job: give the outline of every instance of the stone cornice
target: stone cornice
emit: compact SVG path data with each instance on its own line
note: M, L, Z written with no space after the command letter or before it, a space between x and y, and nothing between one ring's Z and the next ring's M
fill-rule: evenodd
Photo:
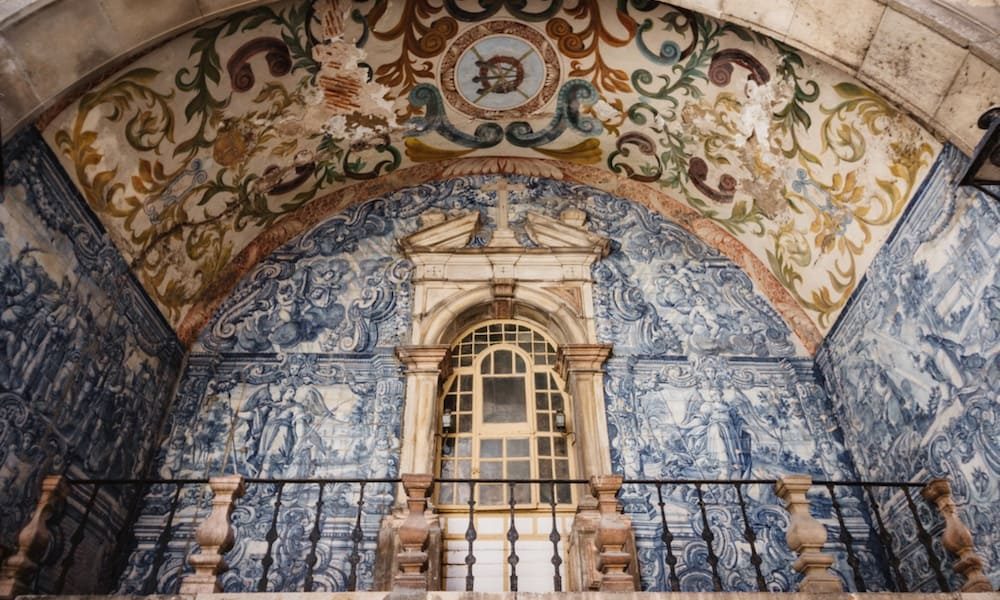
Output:
M445 361L449 353L449 347L445 345L405 345L396 347L396 356L404 365L408 373L429 373L438 374L442 372Z
M559 347L556 362L557 372L565 379L569 374L581 372L588 373L596 373L603 372L604 366L612 351L612 344L567 344Z

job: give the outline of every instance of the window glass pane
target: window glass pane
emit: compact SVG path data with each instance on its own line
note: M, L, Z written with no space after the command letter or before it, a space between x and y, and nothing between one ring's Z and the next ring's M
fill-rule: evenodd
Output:
M567 460L556 460L555 463L556 478L560 479L564 479L569 478L569 466Z
M518 439L507 439L507 457L526 457L530 456L529 440L526 438L522 438Z
M544 392L536 393L536 409L540 411L548 411L549 408L548 403L548 395Z
M549 437L540 437L537 439L538 455L541 456L549 456L551 453L551 443Z
M472 419L471 415L460 415L459 417L458 426L459 424L458 431L461 432L470 432L472 429Z
M514 461L509 461L507 465L507 477L513 479L530 479L531 473L530 462L525 460L516 460Z
M456 410L456 398L454 394L449 394L445 396L443 403L443 410L449 410L453 412Z
M455 484L442 484L439 497L439 501L443 504L450 504L454 503L453 488Z
M480 371L481 374L489 374L491 371L491 366L493 355L487 355L484 359L481 364Z
M502 457L502 451L501 440L497 439L484 439L480 441L480 457L485 458L498 458Z
M458 478L464 478L466 479L471 478L471 461L467 459L457 461L457 469L456 474Z
M520 504L531 503L531 484L516 484L514 490L515 503Z
M454 461L442 461L441 466L441 478L451 478L455 476L455 465Z
M503 477L502 470L502 462L480 462L480 476L485 479L499 479Z
M553 477L552 466L550 460L544 459L539 462L539 479L549 479Z
M562 394L554 393L552 399L552 410L563 410L563 399Z
M457 456L462 457L467 457L471 456L471 439L467 437L459 438L457 446L458 451Z
M472 394L468 393L464 393L460 395L460 411L467 412L472 410Z
M539 488L540 496L540 502L547 504L551 502L552 492L552 486L547 484L540 484Z
M478 487L479 491L480 503L484 505L496 505L503 504L504 492L501 484L483 484Z
M461 375L459 379L460 381L460 386L459 390L463 392L472 392L472 375Z
M526 370L525 364L523 360L520 356L515 356L515 373L524 373Z
M444 437L442 444L442 456L451 456L454 452L455 442L455 438L451 437Z
M455 500L455 504L467 504L469 497L469 486L465 484L454 484L457 488L457 496Z
M508 374L512 373L512 353L509 351L501 350L493 353L494 363L494 373L499 374Z
M554 440L555 455L563 457L567 456L567 448L566 439L562 437L556 437Z
M535 373L534 379L536 390L544 390L548 389L548 377L546 373Z
M562 503L571 503L572 498L571 493L570 484L558 484L556 489L557 493L557 502Z
M549 423L549 418L547 414L538 414L536 419L537 423L537 431L551 431Z
M525 380L521 377L483 377L483 408L482 423L508 423L525 422L527 418L525 391Z

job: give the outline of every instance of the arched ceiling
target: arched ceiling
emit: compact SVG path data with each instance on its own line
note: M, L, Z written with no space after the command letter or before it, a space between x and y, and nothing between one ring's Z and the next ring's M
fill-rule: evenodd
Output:
M180 35L123 66L40 121L44 135L149 292L187 342L242 274L275 247L351 202L405 186L463 173L511 172L577 180L636 199L674 219L744 267L810 350L816 348L922 179L939 146L928 132L858 81L771 38L682 9L640 0L617 5L599 0L342 2L297 0L257 7Z

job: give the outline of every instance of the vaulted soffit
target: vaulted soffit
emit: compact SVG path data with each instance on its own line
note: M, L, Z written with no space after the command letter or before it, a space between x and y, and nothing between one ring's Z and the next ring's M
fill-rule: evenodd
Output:
M633 2L618 10L606 2L529 2L525 8L498 1L487 8L455 2L343 3L280 2L237 14L181 35L122 67L38 121L43 133L152 296L185 342L195 338L207 312L221 301L243 273L280 244L351 203L398 188L463 174L513 173L579 181L636 200L678 222L743 267L809 349L817 346L917 187L939 147L930 134L880 96L838 70L763 35L689 11L651 2Z

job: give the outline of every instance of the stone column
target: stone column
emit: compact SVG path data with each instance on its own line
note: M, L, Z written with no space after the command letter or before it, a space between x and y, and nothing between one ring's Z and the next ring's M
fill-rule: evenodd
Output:
M632 574L626 572L632 561L632 556L627 550L632 533L630 524L618 509L617 494L622 485L623 478L619 475L604 475L591 477L590 482L592 493L597 499L600 516L595 541L598 553L598 569L601 573L600 592L634 592L636 588Z
M991 583L984 573L984 560L975 552L971 533L957 514L957 508L952 496L949 482L945 479L939 478L933 480L924 487L920 494L927 500L935 504L945 521L945 527L942 537L943 546L958 558L954 566L955 570L965 577L966 581L960 591L970 593L993 592Z
M557 369L565 381L573 406L571 430L575 436L574 441L583 477L588 478L611 473L610 452L603 388L604 363L609 357L612 347L606 344L568 344L560 347L557 362Z
M180 594L215 593L222 591L219 575L229 569L223 556L234 545L235 535L230 520L236 499L240 498L245 490L242 477L237 475L210 478L209 485L213 493L212 512L198 528L195 535L201 551L188 557L188 561L194 569L194 573L186 575L181 582Z
M41 493L31 519L19 533L15 553L5 560L0 571L0 600L9 600L17 596L31 592L32 582L41 561L45 554L51 539L51 534L47 527L47 520L56 512L61 509L69 489L63 476L47 476L42 480Z
M843 592L843 586L839 577L828 569L834 562L833 556L822 553L821 549L827 540L826 527L811 515L806 494L812 484L811 477L800 475L788 475L779 479L775 486L777 495L784 501L791 516L791 521L786 537L790 548L800 556L793 564L794 569L804 575L797 591L808 593L834 593Z
M442 374L443 364L448 354L449 348L445 345L426 345L422 346L400 346L396 348L396 355L406 368L406 384L403 420L403 434L400 464L400 473L432 473L434 462L437 399L439 392L439 380Z
M431 474L403 474L402 483L407 495L407 514L405 520L397 531L402 549L397 556L399 571L394 575L393 591L427 591L428 587L427 571L428 565L428 553L426 549L430 531L425 514L427 499L433 481Z

